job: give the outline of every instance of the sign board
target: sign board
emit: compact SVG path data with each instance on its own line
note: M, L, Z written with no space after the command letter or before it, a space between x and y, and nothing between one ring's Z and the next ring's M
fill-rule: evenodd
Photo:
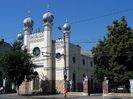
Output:
M64 68L63 73L63 75L67 75L67 70L68 69Z

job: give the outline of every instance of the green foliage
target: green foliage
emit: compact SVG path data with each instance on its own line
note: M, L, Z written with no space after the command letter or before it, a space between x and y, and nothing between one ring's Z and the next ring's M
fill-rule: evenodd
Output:
M32 62L31 59L32 57L29 53L28 55L28 51L24 46L23 48L23 44L20 42L16 41L11 45L11 49L10 50L5 52L6 53L1 54L0 61L1 65L0 63L0 67L2 67L2 71L5 78L9 80L13 83L19 87L20 85L25 79L30 80L31 80L33 76L36 76L36 73L34 71L35 66Z
M133 61L133 31L128 25L126 21L124 15L122 18L121 16L121 21L119 23L118 20L115 20L112 22L114 26L107 26L109 33L107 33L107 37L103 37L105 38L103 40L99 40L99 44L95 47L91 48L93 49L91 50L94 55L93 60L96 66L94 69L93 77L99 81L103 81L104 77L106 76L110 82L116 82L121 83L128 82L130 78L131 80L133 77L133 65L132 67Z

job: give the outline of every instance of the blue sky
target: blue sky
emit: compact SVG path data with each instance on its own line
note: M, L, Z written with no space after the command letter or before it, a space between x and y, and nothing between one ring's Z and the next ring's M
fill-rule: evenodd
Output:
M12 43L13 43L13 41L17 39L17 35L20 31L20 28L23 35L24 34L23 27L24 29L23 20L28 17L28 11L30 8L30 15L33 20L34 20L33 33L35 33L35 28L40 28L40 29L42 33L44 29L43 27L43 23L42 18L43 14L47 12L47 5L49 2L49 11L54 15L54 19L53 24L54 22L52 38L54 39L63 38L63 34L57 29L57 26L62 26L66 21L66 17L68 21L68 22L71 26L70 42L74 44L79 45L84 49L89 51L90 50L98 44L98 40L103 38L108 32L106 26L108 25L112 25L112 21L116 19L118 19L118 21L120 21L122 16L126 16L126 19L130 27L133 28L133 10L128 10L129 9L133 9L133 0L0 0L0 39L4 38L5 42ZM112 14L113 15L97 18L96 17L102 16L110 14ZM118 14L113 14L111 13L121 12L119 11L126 11ZM86 20L87 21L82 21L82 20ZM91 20L87 20L87 19L91 19Z

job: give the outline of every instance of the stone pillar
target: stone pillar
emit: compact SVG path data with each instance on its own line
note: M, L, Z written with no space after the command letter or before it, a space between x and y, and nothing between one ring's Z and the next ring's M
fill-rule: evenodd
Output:
M86 76L83 82L83 94L84 96L88 96L89 94L89 82L87 81L89 81L87 76Z
M130 81L130 90L132 96L133 94L133 79L128 80Z
M102 86L103 96L108 96L108 81L106 76L103 82L102 81Z

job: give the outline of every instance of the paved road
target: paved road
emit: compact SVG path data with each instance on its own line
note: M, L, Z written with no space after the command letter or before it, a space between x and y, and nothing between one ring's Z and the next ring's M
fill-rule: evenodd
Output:
M40 95L32 96L18 96L15 94L2 94L4 95L0 95L0 99L64 99L63 95L62 94L52 95L42 95L38 96ZM110 96L104 97L100 95L94 96L96 95L84 96L79 96L71 95L67 95L67 98L65 99L133 99L133 97L116 97Z

